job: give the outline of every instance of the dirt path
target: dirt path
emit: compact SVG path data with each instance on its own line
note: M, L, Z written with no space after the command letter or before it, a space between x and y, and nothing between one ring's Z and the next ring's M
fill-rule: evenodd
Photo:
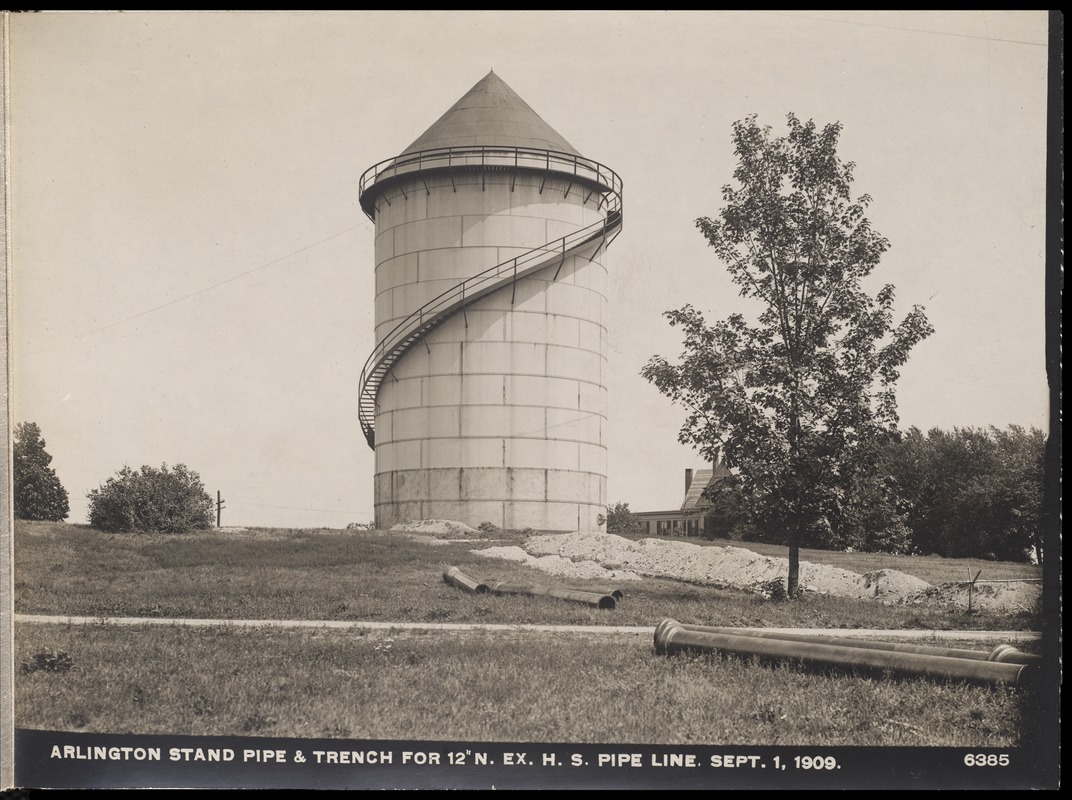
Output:
M540 633L591 634L626 636L651 640L654 634L654 626L592 626L455 623L422 623L324 620L241 620L173 618L53 616L44 615L14 614L15 624L37 624L123 626L145 625L203 627L323 628L378 631L483 631L507 633L530 632ZM967 641L1018 643L1038 640L1041 634L1033 631L911 630L768 628L772 632L837 636L843 638L880 638L921 639L932 638Z

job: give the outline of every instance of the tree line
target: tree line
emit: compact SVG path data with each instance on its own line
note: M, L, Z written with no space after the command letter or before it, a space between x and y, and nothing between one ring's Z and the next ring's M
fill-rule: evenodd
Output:
M933 429L925 433L914 427L867 448L866 461L850 472L834 494L837 500L827 506L825 524L808 526L800 544L818 548L992 559L1024 562L1034 553L1041 564L1044 557L1042 544L1045 436L1041 430L1013 425L1008 427ZM706 495L712 505L710 528L716 538L785 543L786 533L765 503L749 495L742 481L734 476L709 489Z
M197 473L180 464L170 467L165 463L158 469L145 464L138 470L125 466L98 488L87 493L89 523L91 527L110 532L176 532L209 528L213 523L212 502ZM16 424L13 439L13 514L16 519L51 521L63 521L69 514L69 497L54 469L49 466L52 460L39 426L32 421Z

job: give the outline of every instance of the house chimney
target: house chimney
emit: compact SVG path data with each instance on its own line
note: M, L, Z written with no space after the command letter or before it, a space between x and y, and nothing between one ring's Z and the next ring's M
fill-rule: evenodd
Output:
M690 488L693 478L693 469L688 469L688 467L685 471L685 493L687 494Z

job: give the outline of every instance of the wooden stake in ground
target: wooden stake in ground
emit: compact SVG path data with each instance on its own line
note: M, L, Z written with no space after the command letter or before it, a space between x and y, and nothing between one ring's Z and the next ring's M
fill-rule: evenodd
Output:
M978 570L974 578L971 577L970 568L968 571L969 580L968 589L968 613L973 613L972 603L973 605L973 592L975 584L981 574L981 570Z

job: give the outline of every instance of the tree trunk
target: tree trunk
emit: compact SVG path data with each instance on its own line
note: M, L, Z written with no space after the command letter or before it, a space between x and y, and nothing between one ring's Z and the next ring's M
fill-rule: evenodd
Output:
M794 371L793 389L789 424L788 439L793 472L789 477L788 483L791 488L791 493L787 499L790 504L792 519L789 532L789 558L786 594L789 599L794 599L797 595L799 580L799 550L802 522L800 472L799 460L800 424L798 393L799 383Z
M789 545L788 569L787 584L787 596L791 599L797 596L799 581L799 523L794 523L790 532Z

